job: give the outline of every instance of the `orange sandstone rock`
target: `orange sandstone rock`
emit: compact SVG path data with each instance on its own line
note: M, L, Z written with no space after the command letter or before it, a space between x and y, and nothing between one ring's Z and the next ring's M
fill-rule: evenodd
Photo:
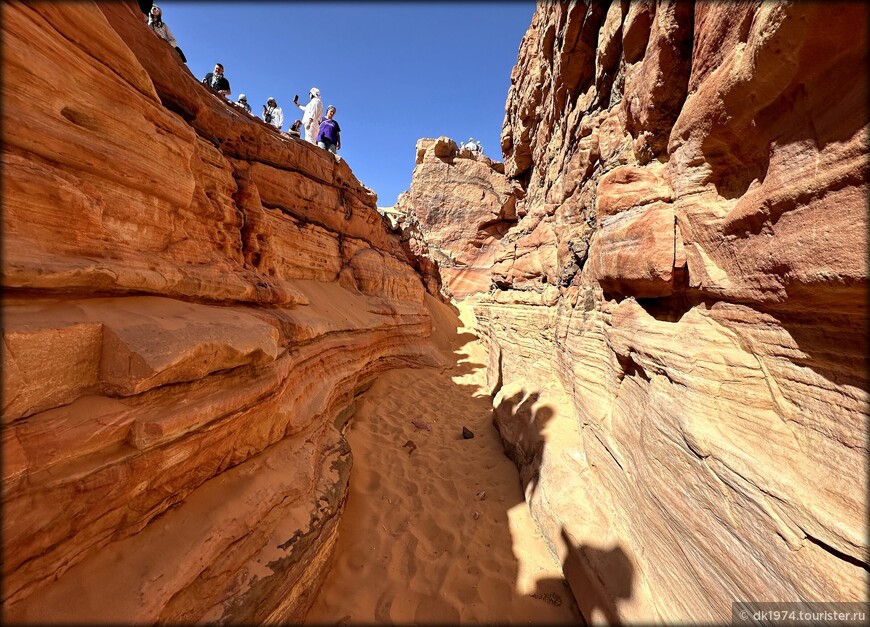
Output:
M425 342L430 330L424 287L399 237L387 229L376 209L376 196L357 181L347 164L303 142L287 139L207 91L147 27L134 3L41 4L4 6L3 29L3 290L3 613L6 620L30 622L294 622L302 619L329 565L352 457L342 434L357 393L384 369L432 362Z
M867 288L867 6L850 3L693 4L659 0L642 3L539 4L512 75L502 136L506 177L521 184L525 197L518 221L501 239L491 275L497 289L475 304L478 325L490 349L489 379L495 395L495 418L508 452L519 465L531 510L563 566L587 621L716 622L729 620L732 600L863 600L867 594L867 469L868 399L866 310Z
M458 299L469 294L488 290L490 283L489 271L502 236L515 222L519 186L504 179L502 165L493 162L485 156L459 150L452 140L442 137L436 139L424 138L417 142L417 162L410 189L399 197L395 209L408 216L409 223L417 224L424 235L427 255L437 263L441 278L449 294Z

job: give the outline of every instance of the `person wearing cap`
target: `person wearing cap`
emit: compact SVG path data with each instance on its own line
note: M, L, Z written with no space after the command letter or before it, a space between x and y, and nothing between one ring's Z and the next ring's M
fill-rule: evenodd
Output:
M281 108L277 106L276 100L272 97L267 99L267 104L263 106L263 118L265 122L272 125L280 131L283 124L283 112Z
M333 119L337 108L333 105L329 105L327 109L326 115L320 123L319 130L316 140L318 146L334 154L341 148L340 139L340 125Z
M252 111L251 107L248 102L245 94L240 94L236 104L250 114Z
M150 9L150 13L148 19L148 24L153 31L159 36L173 46L185 64L186 58L168 26L162 19L162 10L157 5L153 5Z
M310 102L303 107L298 101L298 96L294 96L294 104L303 111L303 116L302 120L306 135L305 136L306 141L315 144L319 129L319 125L323 112L322 102L320 98L320 90L313 86L309 92Z

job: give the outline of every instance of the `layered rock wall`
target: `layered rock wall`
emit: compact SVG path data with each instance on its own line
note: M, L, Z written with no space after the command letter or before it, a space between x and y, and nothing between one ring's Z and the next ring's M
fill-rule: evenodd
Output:
M419 252L436 263L445 294L460 300L470 294L488 291L491 282L490 271L500 240L517 221L517 204L523 194L519 184L505 178L503 164L494 162L484 155L459 149L454 141L445 136L436 139L426 138L419 140L416 147L417 156L410 189L399 196L394 209L404 218L402 227L406 233L421 232L423 241Z
M241 623L301 620L328 565L345 496L351 459L342 431L356 396L384 369L429 362L425 341L430 327L423 286L397 237L386 230L376 210L376 197L356 180L346 163L307 143L285 138L201 85L178 60L176 52L147 28L135 3L10 3L3 7L3 416L3 613L6 621L143 623L211 621Z
M505 175L522 186L517 224L488 246L495 250L490 292L475 308L488 347L497 423L508 450L520 466L531 508L563 567L589 621L727 622L733 600L865 600L867 595L867 186L867 7L859 3L699 3L651 1L602 3L539 3L512 74L502 138Z

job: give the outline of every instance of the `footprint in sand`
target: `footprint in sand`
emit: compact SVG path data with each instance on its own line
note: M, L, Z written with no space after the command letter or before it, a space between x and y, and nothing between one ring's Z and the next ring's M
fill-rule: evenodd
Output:
M398 562L399 570L399 574L409 583L417 571L417 559L415 555L419 543L416 537L408 534L403 542L397 543L393 552L399 554Z
M363 481L364 488L363 491L370 494L379 490L381 486L381 475L377 472L366 472Z
M381 594L376 603L374 611L374 618L376 622L384 624L393 622L390 619L390 612L393 601L393 596L390 591L386 591Z

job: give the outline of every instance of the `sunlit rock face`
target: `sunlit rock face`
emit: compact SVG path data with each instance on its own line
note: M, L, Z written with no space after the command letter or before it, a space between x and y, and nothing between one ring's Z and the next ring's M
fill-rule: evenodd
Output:
M861 4L647 2L539 4L512 75L502 136L505 175L523 187L525 209L497 246L491 282L497 287L475 310L489 347L496 416L507 449L520 466L533 513L558 554L588 621L728 622L733 600L865 600L867 593L867 158L867 7Z
M6 621L96 623L301 621L330 561L352 461L342 431L357 395L385 368L428 363L429 316L424 306L425 290L396 235L388 232L376 210L376 197L356 180L347 164L305 142L287 139L203 87L166 43L151 33L135 3L11 3L3 7L3 321L3 614Z
M446 137L426 138L417 141L417 158L410 189L399 196L395 209L402 214L404 230L412 233L421 232L425 243L425 256L437 265L444 293L460 300L469 294L488 291L491 281L490 272L500 239L517 222L517 208L522 196L521 185L505 178L503 164L494 162L483 154L459 149L454 141Z

